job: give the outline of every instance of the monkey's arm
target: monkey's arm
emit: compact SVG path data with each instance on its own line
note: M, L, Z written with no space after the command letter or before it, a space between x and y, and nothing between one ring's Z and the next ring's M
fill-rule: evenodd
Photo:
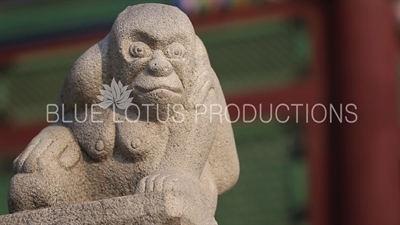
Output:
M102 136L109 137L103 133L99 134L90 134L91 131L101 130L99 129L91 128L87 130L91 125L87 123L79 123L74 121L76 117L82 120L82 116L86 113L90 115L90 110L85 112L85 103L90 109L90 104L95 103L96 98L96 94L102 82L102 56L105 52L105 40L92 47L81 56L74 64L64 83L63 89L61 93L60 102L64 107L58 106L59 110L66 110L61 114L66 116L64 121L71 121L71 123L58 121L60 122L49 126L42 130L32 141L21 155L15 160L14 165L15 173L30 173L37 172L54 162L62 162L63 155L67 155L68 161L60 166L67 168L73 166L79 159L78 154L80 146L75 142L86 143L90 140L94 140L96 135L99 140ZM108 141L104 141L105 146L109 146ZM75 116L75 105L77 110ZM88 145L84 148L89 149ZM106 126L111 126L107 123Z
M198 178L199 174L204 173L205 163L210 166L212 173L212 179L218 191L218 194L222 194L234 186L238 179L239 173L239 163L229 115L226 109L226 102L220 85L218 79L212 70L211 76L206 79L212 85L212 89L208 91L204 103L207 113L198 116L198 122L194 121L195 128L188 131L180 129L176 131L179 133L178 138L170 140L169 146L159 169L171 170L178 174L181 173L186 173ZM197 93L198 100L205 96L204 90ZM204 112L202 108L198 108L198 113ZM170 176L169 181L176 179L174 176ZM218 114L212 116L210 110ZM167 188L175 185L166 184ZM199 82L196 84L204 84L204 82Z
M170 132L170 137L167 145L165 154L159 166L159 170L163 170L180 171L191 175L197 178L199 178L209 157L219 125L219 117L210 115L210 110L216 98L214 88L208 90L208 94L203 103L197 103L197 107L192 111L188 111L185 115L185 119L183 123L176 123L172 121L169 128Z
M211 67L206 67L206 70L196 79L195 88L193 89L189 98L189 103L185 110L183 122L179 123L169 119L169 141L167 145L166 150L158 169L160 171L165 170L182 172L190 175L199 178L209 157L220 122L220 117L217 115L211 116L210 109L219 110L214 84L214 80L215 74Z
M65 126L69 127L82 148L87 152L92 159L99 160L107 158L111 153L114 146L115 126L112 120L111 114L109 109L103 109L97 106L91 107L94 104L98 103L97 95L100 95L100 91L103 87L102 84L107 83L111 78L106 69L107 68L108 36L104 40L93 46L82 55L78 59L74 64L64 83L60 99L60 103L64 105L65 113L66 117L73 122L64 123ZM93 122L95 121L103 121L101 122Z
M169 125L170 135L163 157L156 171L140 180L136 188L135 193L153 192L182 191L192 194L200 191L200 177L208 160L210 153L218 127L215 120L210 122L209 113L199 116L197 124L194 117L194 112L186 112L183 123L176 123L172 121ZM216 96L212 88L206 99L205 107L209 107L211 101Z
M103 68L106 63L107 38L88 49L83 55L81 55L73 65L71 70L67 76L63 86L60 98L60 103L64 105L66 112L73 112L75 106L81 109L86 105L94 104L99 100L95 97L101 92L99 91L102 87L103 79Z
M177 191L191 187L195 188L199 186L199 179L208 160L218 128L218 118L210 118L210 114L209 109L211 104L216 103L216 96L212 78L215 74L209 66L208 73L202 73L203 77L196 79L195 87L191 92L192 95L196 95L195 98L189 98L196 102L192 102L186 105L183 111L184 119L181 123L177 122L170 118L168 121L169 135L169 139L163 156L155 172L141 179L136 188L136 193L140 193L156 191L163 192L172 190ZM207 112L196 116L196 104L203 105L197 110L201 111L207 108ZM180 118L175 119L180 121Z

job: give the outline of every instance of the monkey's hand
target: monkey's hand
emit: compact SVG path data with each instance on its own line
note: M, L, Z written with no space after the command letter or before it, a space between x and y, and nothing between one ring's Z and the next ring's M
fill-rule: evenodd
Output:
M189 95L187 102L187 107L186 107L189 112L193 112L198 104L204 104L205 101L210 91L214 86L214 83L212 79L210 79L210 73L214 73L212 69L213 68L207 68L200 72L196 79L194 83L194 86Z
M59 168L60 166L65 169L74 166L79 160L81 155L79 146L71 132L67 127L60 125L52 125L45 128L31 141L27 147L14 161L13 165L14 169L14 173L30 173L39 172L45 169L50 170Z
M141 179L138 184L136 188L135 194L143 193L156 192L185 192L191 194L196 190L199 190L200 184L198 180L194 177L188 174L183 173L174 171L159 171L152 174Z

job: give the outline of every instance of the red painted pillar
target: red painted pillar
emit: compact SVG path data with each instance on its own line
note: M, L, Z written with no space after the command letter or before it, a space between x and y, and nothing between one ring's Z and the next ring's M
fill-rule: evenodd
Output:
M334 195L335 207L334 224L363 225L400 225L399 166L400 161L399 124L396 109L399 100L396 96L396 46L394 17L389 0L340 0L335 2L334 19L335 28L330 37L335 46L335 54L332 64L336 66L335 71L330 74L331 78L332 100L337 104L345 104L354 103L357 107L356 111L358 118L355 123L344 123L334 125L332 138L333 144L332 152L335 156L333 173L336 177L333 187L335 191ZM351 120L355 119L352 115L344 113Z

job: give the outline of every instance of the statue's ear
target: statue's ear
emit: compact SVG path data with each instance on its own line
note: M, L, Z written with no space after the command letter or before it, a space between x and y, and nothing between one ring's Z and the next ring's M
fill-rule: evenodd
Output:
M195 58L198 60L203 61L201 62L207 65L207 66L211 66L210 61L208 56L207 51L204 45L204 44L200 38L196 35L196 47Z
M93 104L98 102L96 96L100 94L100 90L105 79L107 71L108 44L109 34L103 40L93 46L80 56L73 65L65 80L60 97L60 103L64 104L66 112L73 108L75 104L79 107L84 107L85 104Z

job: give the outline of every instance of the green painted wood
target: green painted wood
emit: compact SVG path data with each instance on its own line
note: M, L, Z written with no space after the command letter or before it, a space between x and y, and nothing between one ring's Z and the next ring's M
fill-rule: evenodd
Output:
M151 1L147 0L139 0L133 1L129 0L107 1L57 1L34 5L27 7L20 7L7 10L0 10L0 41L7 40L14 38L28 37L40 34L68 30L80 27L86 27L95 24L109 23L113 22L119 13L128 6L134 4L150 2L170 4L170 0L155 0Z
M301 79L308 74L311 60L311 43L307 26L303 22L281 19L280 20L268 21L237 26L232 26L199 34L207 48L212 66L219 78L226 95L257 90L258 88L262 90L281 87L297 79Z

